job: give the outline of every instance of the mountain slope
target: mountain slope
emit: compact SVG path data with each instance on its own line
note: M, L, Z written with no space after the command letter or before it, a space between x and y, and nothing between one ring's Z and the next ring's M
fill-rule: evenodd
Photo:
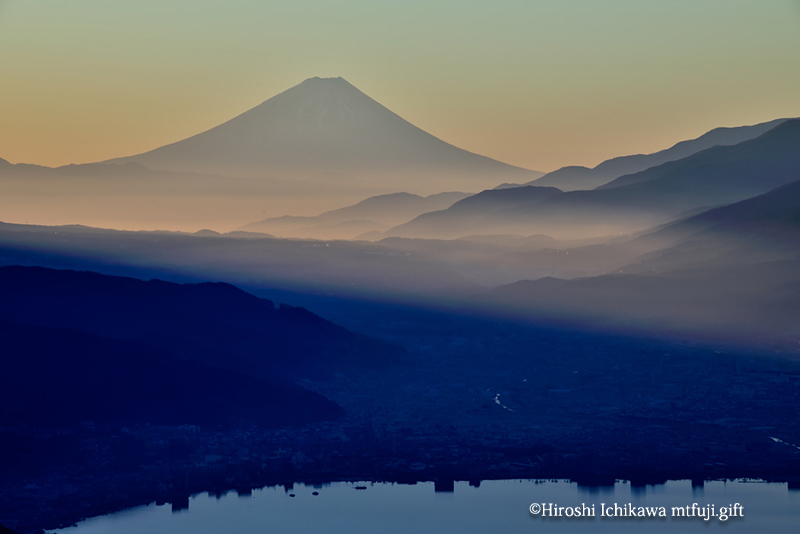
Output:
M152 346L186 360L261 377L320 375L349 365L382 366L402 352L399 348L379 340L351 333L303 309L284 305L276 308L271 301L258 298L225 283L177 284L155 280L147 281L82 272L11 266L0 268L0 289L4 304L0 311L0 320L48 327L73 329L116 340L127 340Z
M732 146L718 146L679 160L648 169L640 173L625 176L603 187L588 191L573 191L551 197L531 207L515 205L496 211L484 223L482 233L501 233L544 234L558 239L583 238L638 231L673 220L695 210L732 203L767 192L774 188L800 179L800 120L794 119L783 123L757 138ZM513 195L514 189L507 189L508 195Z
M549 278L522 281L497 288L494 292L495 303L503 307L511 307L542 317L612 324L616 326L642 328L662 334L677 330L740 340L747 343L762 343L764 339L796 345L800 330L795 319L800 310L800 180L755 197L708 211L641 236L627 243L630 247L654 250L634 259L611 274L568 280Z
M732 204L710 210L639 237L634 242L660 242L666 244L657 250L633 260L629 265L622 267L622 271L627 273L648 272L693 268L713 262L719 266L727 266L790 259L800 254L800 180L777 188L767 193Z
M523 186L518 188L487 190L459 201L446 209L423 214L408 222L388 230L384 235L396 237L433 237L445 239L483 233L497 224L495 218L498 212L511 208L534 209L538 204L564 193L560 190L550 187Z
M0 376L0 425L26 424L44 428L52 426L73 426L87 420L108 424L229 424L244 420L271 426L298 424L334 418L343 414L343 409L321 396L282 380L264 381L233 372L181 360L147 345L103 338L80 331L0 322L0 334L4 348L3 372Z
M455 147L417 128L340 78L322 79L313 77L234 118L207 131L145 153L94 164L65 166L55 169L31 165L0 163L0 210L4 221L51 225L78 224L119 229L195 231L205 227L224 233L255 221L287 215L312 216L371 197L403 190L426 196L444 191L479 191L503 182L527 182L540 174L509 165ZM350 223L340 232L350 238L375 226ZM391 221L387 227L403 221Z
M603 162L593 168L578 166L563 167L527 184L539 186L553 186L565 191L594 189L624 175L635 173L667 162L681 159L715 146L731 146L757 137L790 119L779 119L755 125L729 128L716 128L695 139L680 142L668 149L646 155L641 154L614 158Z
M233 176L318 176L323 173L327 182L345 183L347 175L367 173L371 182L386 180L385 174L426 175L430 181L442 174L463 173L463 181L478 180L486 184L495 184L498 178L524 177L530 172L455 147L417 128L363 93L341 78L311 78L221 125L189 138L139 155L117 159L111 162L135 161L154 169L207 172Z
M402 192L370 197L354 205L329 211L314 217L306 217L286 216L267 219L243 226L241 231L264 232L283 237L316 238L322 239L341 238L347 239L368 231L380 231L409 220L423 213L444 209L469 195L468 193L452 192L441 193L424 197Z

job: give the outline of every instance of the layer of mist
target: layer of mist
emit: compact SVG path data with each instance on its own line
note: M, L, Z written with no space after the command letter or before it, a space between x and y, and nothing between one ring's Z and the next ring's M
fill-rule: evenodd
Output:
M669 336L677 332L723 339L791 343L800 333L790 319L800 303L792 290L797 281L798 241L796 213L800 211L798 181L766 194L644 232L604 239L561 241L542 235L526 237L508 235L474 236L451 240L388 238L373 243L365 242L278 239L254 234L236 235L124 232L75 227L0 226L0 262L33 264L113 272L169 272L187 279L220 279L255 288L268 288L433 306L456 306L519 317L605 325L611 328L631 328Z

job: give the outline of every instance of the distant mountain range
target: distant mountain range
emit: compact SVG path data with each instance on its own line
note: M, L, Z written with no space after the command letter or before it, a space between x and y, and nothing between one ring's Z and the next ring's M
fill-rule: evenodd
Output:
M538 173L512 166L455 147L414 126L360 91L342 78L311 78L221 125L181 141L138 155L110 160L109 163L137 162L153 169L217 174L234 177L283 178L314 178L329 183L354 185L354 180L368 180L371 184L397 187L398 177L403 176L402 186L433 193L449 189L473 189L479 183L483 188L508 178L519 177L537 178Z
M602 258L602 249L617 250L621 262L633 250L650 250L609 274L568 280L549 277L521 281L496 288L493 297L504 307L513 306L520 312L552 320L588 321L595 325L642 328L663 335L672 332L691 332L708 337L720 336L728 339L757 344L769 339L795 344L800 337L800 328L794 319L800 309L800 234L800 181L795 181L766 193L673 223L619 245L599 245L592 253ZM581 249L572 249L573 256L581 256Z
M403 191L429 196L446 191L479 191L503 182L529 181L542 175L457 148L414 126L340 78L311 78L221 125L181 141L140 154L99 163L53 168L0 161L0 211L5 221L56 225L79 223L102 228L194 231L202 227L226 232L250 222L291 214L307 216L351 204L368 197ZM374 224L340 221L342 235L353 236L376 229ZM390 221L387 228L405 221Z
M660 199L642 199L655 191L624 189L625 193L579 195L573 190L599 186L601 190L648 181L671 169L683 173L704 172L688 166L719 164L690 159L713 149L753 141L793 120L781 119L752 126L715 129L702 136L654 154L611 159L593 168L564 168L544 176L459 149L415 127L340 78L311 78L221 125L187 139L145 153L100 163L52 168L0 161L0 208L6 221L57 225L79 223L99 227L195 231L202 227L224 232L247 225L247 230L287 237L330 239L354 238L375 239L385 236L457 237L474 234L547 234L557 238L575 235L583 237L622 232L664 222L684 211L722 204L763 192L780 183L769 181L762 187L747 187L740 179L732 191L693 195L673 175L673 187L684 187L681 200L665 189ZM462 221L470 220L461 232L453 212L409 223L420 214L446 209L453 196L437 196L442 191L483 190L502 182L498 190L515 189L514 183L556 188L566 192L537 205L536 211L514 201L507 207L474 205L476 213L457 212ZM753 154L748 168L757 173L757 155ZM352 205L368 196L369 202ZM415 193L396 193L400 189Z
M705 263L714 263L717 267L752 264L800 257L800 181L796 181L760 195L729 205L709 210L689 218L665 226L634 240L644 242L648 241L666 243L657 250L634 260L620 270L626 273L651 272L696 268Z
M559 188L524 186L516 188L487 190L459 201L446 209L423 214L404 224L399 225L385 232L386 236L415 237L434 237L440 239L452 239L474 234L497 233L492 231L495 225L494 214L515 208L532 209L538 204L563 193Z
M796 181L758 196L685 217L637 235L579 241L556 241L541 235L523 239L507 235L472 236L456 240L388 238L375 243L293 241L288 239L240 238L148 232L121 232L78 227L45 227L0 225L0 262L33 263L153 276L154 271L180 276L229 279L251 287L280 288L331 298L383 299L441 304L455 302L454 306L496 306L504 314L531 316L543 321L559 320L648 330L658 334L688 331L727 339L770 340L795 343L800 335L793 320L800 308L800 247L800 187ZM551 196L528 208L537 210L551 201L573 194L532 187L519 191L495 191L463 200L459 205L468 212L477 204L509 201L502 196L511 195L528 202L544 192ZM513 283L498 289L485 299L486 287ZM777 138L791 140L789 123ZM219 305L219 313L225 316L227 307ZM369 357L351 361L373 362ZM605 190L609 192L639 184Z
M458 237L460 227L467 219L480 221L480 234L544 234L557 238L592 237L636 231L677 218L689 212L731 203L761 194L781 185L800 179L800 119L786 120L758 137L732 146L719 146L633 174L621 177L595 190L562 193L552 189L546 199L533 203L519 202L516 197L533 195L531 187L495 190L496 198L506 200L484 204L476 201L486 192L476 196L469 213L446 210L436 215L426 214L408 223L389 230L384 234L412 237ZM466 227L461 235L476 233L475 227Z
M282 237L329 239L349 239L368 232L381 232L393 226L409 220L423 213L446 208L458 201L469 196L469 193L451 192L441 193L424 197L403 192L371 197L351 206L329 211L313 217L286 216L267 219L240 227L240 231L263 232Z
M555 187L565 191L594 189L624 175L636 173L667 162L681 159L715 146L731 146L759 136L789 119L778 119L757 125L728 128L716 128L695 139L680 142L668 149L646 155L641 154L614 158L603 162L593 168L578 166L568 166L549 173L524 185L547 186ZM513 184L504 184L505 189Z

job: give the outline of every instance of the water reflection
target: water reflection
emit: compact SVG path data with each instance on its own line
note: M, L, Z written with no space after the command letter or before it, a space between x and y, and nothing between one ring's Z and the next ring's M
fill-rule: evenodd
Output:
M257 530L305 532L321 531L332 532L438 533L442 532L481 533L492 531L510 532L543 527L549 532L563 533L584 532L641 532L644 526L648 532L701 531L725 527L726 532L769 531L773 534L795 532L800 521L800 492L789 490L786 484L770 484L751 481L672 481L657 486L619 482L611 486L588 487L565 481L522 480L453 482L444 480L437 483L426 482L413 485L365 482L275 486L256 490L198 494L171 506L156 503L85 521L73 528L57 531L64 534L135 533L171 534L175 532L248 534ZM597 510L597 516L577 518L533 516L529 510L532 503L551 504L558 507L588 507ZM667 518L600 517L600 510L615 504L624 507L665 507ZM714 506L717 516L709 521L696 517L670 518L673 507L695 506L699 508ZM732 517L723 522L717 517L721 507L732 507L736 504L744 506L744 518Z

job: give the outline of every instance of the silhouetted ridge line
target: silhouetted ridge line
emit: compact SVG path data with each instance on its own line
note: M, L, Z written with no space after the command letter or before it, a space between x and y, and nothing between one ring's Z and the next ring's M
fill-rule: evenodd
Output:
M688 212L737 202L800 179L800 118L783 122L760 136L733 146L715 146L680 160L665 163L636 174L626 175L598 189L554 194L536 203L525 204L515 201L515 192L521 194L522 188L494 190L499 199L502 193L508 201L506 206L495 205L492 212L481 220L480 234L544 234L559 239L595 237L640 231L648 227L684 217ZM409 223L391 230L388 234L412 237L447 237L458 231L457 227L445 231L433 224L433 214L426 214ZM462 234L478 232L471 230Z
M311 78L269 99L225 123L188 138L139 155L110 160L115 163L134 161L154 169L217 173L229 176L249 176L268 177L275 174L342 171L433 172L459 172L474 176L478 174L530 176L532 172L457 148L418 128L366 95L342 78ZM372 177L372 181L385 179L379 174ZM428 181L437 179L435 174L428 174ZM327 181L338 179L332 175Z
M514 188L487 190L461 200L455 203L447 209L423 214L408 222L393 228L384 233L388 236L456 238L472 234L479 234L493 227L495 214L514 208L535 209L538 204L564 193L558 189L551 187L523 186Z
M790 119L778 119L756 125L727 128L716 128L693 140L681 141L668 149L645 155L645 154L617 157L603 162L593 168L578 166L567 166L547 174L527 185L546 186L554 186L566 191L594 189L625 175L636 173L668 162L685 158L714 146L731 146L757 137Z
M324 374L347 365L385 365L402 352L399 348L379 340L352 333L305 310L283 305L276 309L271 301L258 298L230 285L221 283L179 284L154 280L147 282L135 279L102 275L95 273L12 266L0 268L0 291L4 296L4 306L0 311L0 319L40 326L75 329L114 339L132 340L156 347L184 359L264 377Z
M314 217L305 217L287 216L270 218L243 226L240 230L266 232L284 237L315 238L320 239L351 238L369 231L378 233L398 224L405 222L423 213L446 208L469 195L468 193L452 192L439 193L425 197L404 192L369 197L351 206L328 211Z

